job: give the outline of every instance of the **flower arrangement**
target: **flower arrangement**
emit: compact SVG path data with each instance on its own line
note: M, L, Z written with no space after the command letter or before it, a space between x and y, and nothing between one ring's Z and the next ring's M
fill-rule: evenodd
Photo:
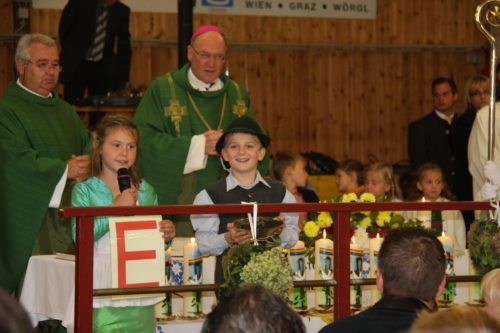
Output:
M408 227L420 227L423 223L418 220L409 220L405 221L404 217L398 211L366 211L362 212L352 212L350 219L350 226L353 232L356 233L365 230L370 237L374 237L378 233L383 236L389 229L399 228L403 226ZM346 203L350 202L371 203L377 202L373 194L364 192L358 197L355 193L343 194L333 201Z
M482 275L496 268L500 268L500 228L496 220L487 220L483 219L475 222L472 224L468 234L470 256L474 267L478 274Z
M333 224L333 220L329 212L320 212L317 216L315 220L310 220L305 223L303 230L300 234L300 239L304 241L305 254L308 259L310 264L314 265L315 260L314 256L314 252L315 240L322 237L323 232L321 231L329 227Z
M293 286L292 279L292 271L289 263L285 256L283 250L278 243L272 242L268 242L255 245L251 243L244 243L232 246L229 250L227 254L222 260L225 281L221 288L222 293L241 284L248 283L252 283L259 284L271 290L281 296L286 297L288 289Z

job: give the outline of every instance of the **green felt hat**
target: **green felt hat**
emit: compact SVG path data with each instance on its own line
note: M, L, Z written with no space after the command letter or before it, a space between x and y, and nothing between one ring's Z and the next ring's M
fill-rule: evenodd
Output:
M265 148L269 147L270 139L265 133L258 123L254 119L247 116L243 116L232 121L224 133L219 139L216 144L216 150L220 155L224 146L225 138L228 134L235 133L246 133L254 135L258 137L263 147Z

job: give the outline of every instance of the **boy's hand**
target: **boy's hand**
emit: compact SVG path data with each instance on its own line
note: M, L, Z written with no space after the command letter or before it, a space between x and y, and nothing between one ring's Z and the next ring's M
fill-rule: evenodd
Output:
M120 193L115 199L114 202L114 206L134 206L136 205L137 197L137 192L135 189L129 188Z
M228 231L224 234L225 240L226 240L228 244L235 244L242 243L246 241L251 240L252 236L250 231L241 230L234 227L234 223L228 223L227 226Z
M276 236L280 234L284 228L285 225L284 224L285 216L281 215L276 218L282 221L281 225L273 232L273 236Z
M176 235L176 231L174 223L170 220L163 220L159 222L159 230L163 233L163 237L165 241L169 241L173 239Z

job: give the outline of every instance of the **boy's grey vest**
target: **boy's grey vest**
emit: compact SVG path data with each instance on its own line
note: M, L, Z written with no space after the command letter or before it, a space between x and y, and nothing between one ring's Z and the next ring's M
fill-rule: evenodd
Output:
M286 193L286 189L281 182L274 180L265 180L271 187L267 186L261 182L257 183L252 189L244 189L238 186L228 192L225 179L207 186L206 191L214 204L239 204L243 201L247 202L270 203L282 203ZM220 220L218 233L221 234L227 232L227 224L240 218L246 217L246 214L220 214L219 217ZM221 254L216 257L215 279L215 283L223 283L224 279L221 261L223 255L227 254L227 249ZM274 217L280 213L271 213L269 214L260 214L258 215Z

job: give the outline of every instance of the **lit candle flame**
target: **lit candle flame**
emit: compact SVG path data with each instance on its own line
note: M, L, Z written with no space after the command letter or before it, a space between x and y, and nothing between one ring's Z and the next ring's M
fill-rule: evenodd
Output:
M444 231L442 231L442 237L445 237L446 236Z
M377 240L380 239L380 236L378 232L376 236Z
M422 202L426 202L425 197L422 197Z
M323 238L326 238L326 231L327 230L323 229Z
M356 242L355 238L353 235L351 239L352 244L355 244Z
M190 243L195 243L196 242L194 237L191 237L190 239Z

